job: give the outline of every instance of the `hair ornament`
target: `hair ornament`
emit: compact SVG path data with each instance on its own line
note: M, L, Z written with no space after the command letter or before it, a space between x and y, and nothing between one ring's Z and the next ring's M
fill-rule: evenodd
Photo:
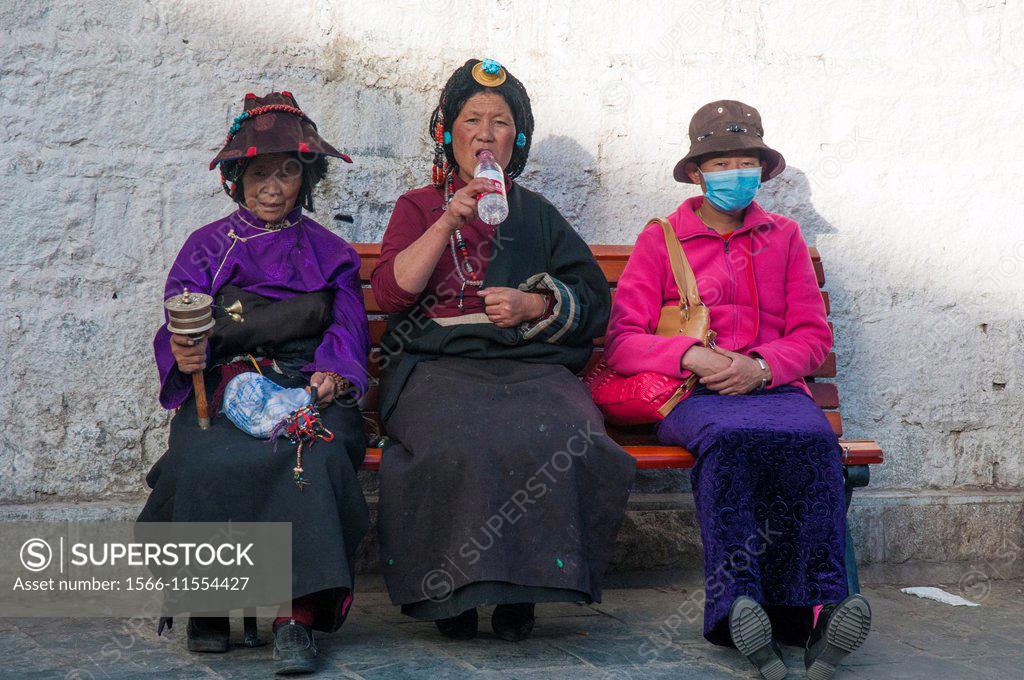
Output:
M506 81L506 72L499 62L492 59L485 59L472 67L472 76L477 83L489 87L497 87Z

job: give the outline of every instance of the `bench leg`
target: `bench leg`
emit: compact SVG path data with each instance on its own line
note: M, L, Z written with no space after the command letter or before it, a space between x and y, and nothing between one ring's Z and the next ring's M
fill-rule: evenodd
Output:
M258 647L267 644L266 640L261 640L258 633L257 623L256 608L246 608L243 615L244 637L243 645L247 647Z
M845 521L846 527L845 562L845 568L847 573L848 589L851 595L860 593L860 586L854 545L849 520L849 509L852 501L853 489L867 486L870 478L870 471L868 465L856 465L844 467L845 489L845 501L847 516Z

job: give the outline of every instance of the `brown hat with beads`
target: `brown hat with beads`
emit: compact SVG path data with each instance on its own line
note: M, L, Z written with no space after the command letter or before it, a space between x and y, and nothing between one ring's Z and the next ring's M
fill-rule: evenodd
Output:
M337 157L351 164L351 158L337 150L319 135L315 123L301 110L292 94L287 91L269 93L261 98L250 92L245 95L243 113L236 116L229 130L225 145L210 164L210 170L225 161L235 161L263 154L295 152Z

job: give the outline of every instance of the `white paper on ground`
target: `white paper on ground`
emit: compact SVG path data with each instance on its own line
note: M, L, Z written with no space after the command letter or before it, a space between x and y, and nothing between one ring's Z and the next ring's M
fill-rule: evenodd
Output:
M911 595L915 595L921 598L933 600L954 606L968 606L975 607L980 605L936 587L910 587L901 589L901 592Z

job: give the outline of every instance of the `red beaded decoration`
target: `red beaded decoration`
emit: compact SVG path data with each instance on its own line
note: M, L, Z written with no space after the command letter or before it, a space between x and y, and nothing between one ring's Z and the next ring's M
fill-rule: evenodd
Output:
M468 248L460 228L457 228L449 238L449 247L456 274L461 282L457 303L460 310L464 309L464 298L466 285L480 289L484 284L479 273L475 269L470 258ZM444 188L444 206L446 209L454 192L454 172L449 172L443 182Z
M476 272L471 263L467 246L460 229L456 229L456 246L463 260L463 267L468 279L475 281L479 280Z
M290 113L298 116L302 118L307 118L301 109L290 105L282 104L271 104L254 108L247 111L249 118L275 111Z
M284 421L284 432L290 443L297 445L296 454L296 464L293 470L293 478L298 489L302 491L309 483L304 477L304 469L302 465L302 453L304 447L309 448L319 439L329 443L334 437L333 433L324 426L315 402L316 396L315 387L312 396L314 401L310 404L297 410Z
M444 152L444 121L443 112L440 105L437 110L437 115L433 135L435 143L435 150L433 163L431 171L432 184L439 188L443 186L451 171L447 158Z

